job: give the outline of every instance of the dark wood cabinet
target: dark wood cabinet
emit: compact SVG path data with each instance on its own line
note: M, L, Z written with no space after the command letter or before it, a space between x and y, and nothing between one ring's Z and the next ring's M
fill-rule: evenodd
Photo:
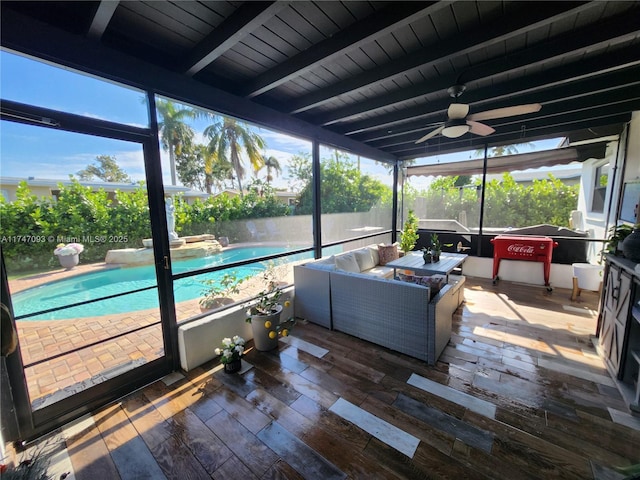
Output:
M631 408L636 407L638 402L638 376L639 366L637 357L640 346L640 268L636 269L637 264L626 259L608 255L604 275L604 286L602 294L597 334L601 353L610 372L617 380L622 393L636 392L635 394L625 395Z
M635 287L632 274L625 268L610 262L606 279L601 320L600 343L610 370L615 374L617 378L621 378L621 373L624 366L624 340L626 327L629 317L632 297Z

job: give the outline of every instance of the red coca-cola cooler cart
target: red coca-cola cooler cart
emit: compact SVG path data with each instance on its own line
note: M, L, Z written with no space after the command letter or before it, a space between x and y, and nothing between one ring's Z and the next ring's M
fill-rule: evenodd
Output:
M499 279L498 274L501 259L541 262L543 263L544 281L548 291L552 291L549 280L553 248L558 246L557 242L548 237L498 235L494 238L490 240L494 247L493 260L493 284L495 285Z

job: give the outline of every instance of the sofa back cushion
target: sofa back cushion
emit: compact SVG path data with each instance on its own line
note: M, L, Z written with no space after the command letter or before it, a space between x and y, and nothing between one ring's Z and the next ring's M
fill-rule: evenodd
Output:
M378 246L374 244L366 247L367 248L368 248L371 254L373 261L375 265L379 265L379 257Z
M344 254L335 256L335 265L337 270L339 270L356 273L360 273L360 267L353 252L349 252Z
M305 265L306 267L318 270L332 271L336 270L336 266L335 263L319 262L310 262Z
M361 248L363 249L356 250L352 252L359 266L361 272L367 271L376 266L373 257L369 248Z
M318 270L333 271L336 269L334 257L330 256L331 257L324 257L320 259L308 262L303 266L310 268Z

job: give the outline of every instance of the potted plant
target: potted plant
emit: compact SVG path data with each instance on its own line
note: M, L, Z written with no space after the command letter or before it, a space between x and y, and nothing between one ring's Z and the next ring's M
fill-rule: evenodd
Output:
M609 228L608 232L609 236L607 240L607 243L602 253L609 253L614 255L618 255L621 250L619 248L626 237L630 235L635 228L627 224L621 224L619 225L615 225Z
M437 234L432 232L431 237L431 245L433 260L433 261L438 263L441 252L441 245Z
M416 244L419 237L418 233L419 223L417 217L412 210L409 210L400 239L400 248L405 254L413 250Z
M637 263L640 262L640 224L635 224L632 228L631 234L626 235L622 242L618 245L624 256L626 258Z
M253 303L248 307L246 321L252 325L252 328L255 348L260 351L268 351L277 347L279 335L288 336L295 323L295 319L290 319L282 323L280 318L283 308L279 301L282 295L282 291L277 281L274 267L270 267L263 272L262 279L265 283L265 288L257 295L255 303ZM284 305L290 307L290 302L285 300Z
M449 247L453 246L453 244L441 244L438 237L437 233L431 233L431 240L432 260L434 263L439 261L443 245Z
M215 354L221 356L220 360L224 367L224 371L227 373L235 373L241 369L241 358L244 352L245 339L236 335L232 338L224 338L221 343L221 347L215 349Z
M79 262L79 255L84 249L83 245L79 243L70 243L65 245L64 243L59 243L53 253L57 256L61 266L69 270L76 266Z
M205 287L201 292L203 296L199 302L200 307L202 312L221 307L227 304L233 303L233 299L230 298L231 295L236 295L240 293L240 284L247 278L237 278L236 272L225 273L220 280L212 279L208 279L201 282Z

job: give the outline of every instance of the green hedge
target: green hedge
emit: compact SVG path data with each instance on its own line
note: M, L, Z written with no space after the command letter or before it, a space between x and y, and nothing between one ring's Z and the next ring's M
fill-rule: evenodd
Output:
M68 186L60 185L57 201L50 197L38 197L32 194L25 181L18 186L16 202L8 202L0 198L0 224L2 248L9 273L58 267L58 262L53 252L58 243L80 242L86 247L80 258L84 263L103 261L108 250L119 248L141 248L143 239L151 237L146 188L142 183L132 192L116 192L113 196L102 190L95 191L75 180ZM535 181L529 185L517 184L511 175L505 173L501 181L493 180L486 185L484 227L518 227L547 223L559 226L568 226L571 211L576 208L580 185L569 186L550 175L548 179ZM282 216L290 214L289 207L278 201L272 188L259 184L243 197L230 197L223 195L189 205L180 198L176 200L176 231L181 236L209 233L227 236L233 241L243 241L244 230L235 232L230 221ZM470 225L478 218L480 206L477 188L458 188L455 184L456 177L438 178L427 191L406 193L426 197L428 218L457 218L460 211L466 211Z
M577 208L580 185L567 185L550 173L546 179L535 180L530 184L518 184L510 173L505 173L501 180L493 180L487 183L485 193L484 228L512 227L516 228L541 224L551 224L560 227L569 227L570 212ZM460 188L454 184L458 177L439 177L427 189L420 192L411 188L406 189L406 201L410 202L417 197L425 198L427 218L438 219L457 219L461 210L466 212L469 226L477 227L480 213L480 196L479 183Z

